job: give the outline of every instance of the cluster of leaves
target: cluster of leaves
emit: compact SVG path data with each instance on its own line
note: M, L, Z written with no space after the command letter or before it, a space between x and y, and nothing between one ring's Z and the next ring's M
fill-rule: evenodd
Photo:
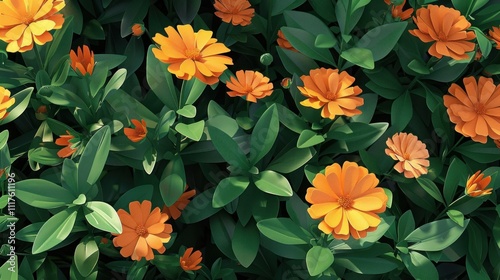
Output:
M7 117L1 121L0 152L3 186L0 207L8 212L8 174L15 173L16 216L1 212L0 230L7 235L9 222L16 219L16 248L18 267L12 277L27 279L93 279L102 278L153 279L160 274L169 279L180 277L188 279L235 279L239 276L254 279L359 279L366 274L397 279L411 276L418 279L458 278L487 279L500 277L500 212L497 194L500 151L491 140L484 145L457 136L442 100L451 83L485 72L500 84L500 54L484 34L493 26L500 26L500 4L486 0L462 1L410 0L408 4L416 9L431 3L454 7L471 21L483 58L459 61L431 58L427 52L429 46L407 32L416 25L392 18L389 6L381 0L310 0L250 1L256 12L250 25L241 27L219 21L210 1L192 0L136 1L66 1L64 27L53 32L53 40L31 52L11 54L4 51L6 45L0 41L0 85L14 92L15 102ZM315 175L333 162L356 161L376 174L390 199L379 228L361 240L336 240L318 230L318 222L309 217L304 197ZM234 64L221 77L219 83L209 87L196 79L178 80L153 54L151 37L166 27L189 23L196 29L212 30L216 38L230 48ZM154 207L173 206L188 185L198 192L173 225L175 230L164 254L151 261L126 261L108 239L123 229L116 211L126 209L131 201L151 200ZM320 67L349 71L363 91L362 114L350 118L322 119L318 110L301 106L300 76ZM431 161L428 174L412 180L391 171L395 162L384 153L386 139L401 131L412 132L427 145ZM254 104L227 96L224 82L239 69L262 71L275 85L274 93ZM69 51L83 44L92 46L96 62L93 74L81 77L70 68ZM477 198L461 196L468 176L478 170L492 176L493 195ZM204 252L202 269L193 273L172 274L179 262L177 253L185 247L194 247ZM134 144L122 133L132 119L145 120L149 129L145 140ZM79 139L73 158L61 159L54 139L68 132ZM281 30L297 52L276 45L277 31ZM143 23L147 32L140 37L130 36L132 24ZM7 262L0 269L0 278L11 274ZM282 78L292 78L290 88L279 88ZM0 253L6 257L11 247L5 241ZM261 64L262 54L275 60Z

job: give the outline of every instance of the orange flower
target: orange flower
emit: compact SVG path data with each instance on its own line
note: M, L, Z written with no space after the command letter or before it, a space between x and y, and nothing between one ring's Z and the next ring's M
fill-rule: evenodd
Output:
M295 49L286 38L282 31L280 30L278 30L277 36L278 36L277 40L277 44L282 48L297 52L299 51Z
M138 119L133 119L130 121L134 124L135 128L134 129L130 128L124 128L124 133L127 137L127 138L133 142L138 142L145 138L147 134L147 129L145 120L143 118L140 123Z
M496 49L500 50L500 27L492 27L492 30L489 30L490 39L492 39L496 44Z
M451 95L444 95L444 103L451 122L456 123L455 130L465 136L470 137L476 142L487 143L487 136L495 140L500 140L500 86L495 86L492 78L480 77L478 83L474 77L467 77L463 79L465 90L453 82L448 91Z
M215 84L223 71L227 69L227 65L233 65L232 58L220 54L231 51L222 43L217 43L217 39L211 38L213 31L201 30L194 32L191 25L177 25L178 32L171 26L165 28L168 38L158 33L152 38L160 47L152 49L154 56L162 62L169 64L168 71L174 74L180 79L189 80L194 76L203 82L210 85Z
M180 257L180 264L181 268L185 271L193 271L198 270L202 268L199 264L202 260L202 255L200 251L199 250L195 250L193 254L193 249L192 247L187 249L182 257Z
M326 167L325 174L318 173L313 180L313 187L307 188L306 201L312 204L307 210L310 216L314 219L324 219L319 223L318 228L326 234L332 233L335 238L346 240L351 236L355 239L366 237L367 233L375 230L381 222L380 218L377 214L385 211L388 198L383 189L377 187L379 181L373 173L369 173L365 167L359 166L356 163L347 161L343 163L342 167L337 163Z
M63 26L64 19L62 14L55 14L65 7L65 0L4 0L0 2L0 39L8 43L6 50L9 52L24 52L33 49L33 42L39 45L43 45L47 42L53 39L50 31L54 29L59 29Z
M413 19L419 29L409 30L411 34L417 37L424 42L434 42L428 51L433 56L439 58L443 56L447 56L456 60L469 59L466 53L474 50L475 44L469 41L476 37L473 31L466 31L471 25L464 16L460 15L460 11L443 6L429 5L425 8L420 8L416 11L416 15Z
M215 15L223 21L227 23L231 23L235 26L239 25L244 26L251 24L251 20L254 15L255 9L251 8L250 9L251 5L248 0L215 0L214 7L216 10Z
M11 99L10 94L11 94L9 90L1 86L0 87L0 120L1 120L5 119L8 115L7 109L12 106L15 102L15 98L13 96Z
M494 142L497 148L500 148L500 139L498 140L494 140Z
M56 139L55 144L61 146L65 146L65 147L58 151L57 154L60 158L65 158L70 156L77 151L77 148L72 148L72 144L73 145L75 141L71 142L71 140L75 138L73 135L71 135L69 131L66 131L67 135L61 135L60 138Z
M405 178L417 178L423 174L427 174L427 168L430 164L428 158L429 158L429 154L425 144L419 140L416 135L404 133L397 133L386 141L387 149L385 149L385 153L393 159L399 161L393 168L400 173L404 173Z
M244 70L240 70L236 72L236 78L232 76L226 85L231 91L228 91L227 94L232 97L242 96L246 96L246 100L254 103L259 99L263 98L270 95L273 91L273 84L268 81L270 81L268 77L264 77L260 72L256 71Z
M137 23L133 25L131 29L132 31L132 35L138 37L142 35L143 35L144 31L145 31L144 26L145 25Z
M465 189L465 194L472 197L478 197L491 194L493 189L492 188L486 189L486 188L489 184L491 181L491 176L484 177L484 174L480 172L482 171L477 171L476 173L468 178Z
M90 51L89 47L86 45L83 46L83 52L81 47L77 47L77 53L73 50L70 51L70 54L71 66L75 72L79 73L82 75L86 75L87 73L91 75L92 75L95 63L94 59L94 55L93 51Z
M411 17L412 13L413 15L414 9L412 8L410 8L404 11L403 10L404 7L406 3L406 0L402 0L404 1L399 5L392 5L391 11L393 19L394 18L399 18L404 21ZM387 0L385 0L386 4L391 4L391 2Z
M123 209L119 209L117 212L122 224L123 232L120 234L113 233L114 236L113 243L115 247L122 247L120 253L124 258L132 256L132 260L140 260L144 257L148 260L152 260L154 256L152 249L156 250L162 255L166 249L163 244L170 240L173 227L169 224L165 224L169 217L166 213L161 213L159 207L154 208L151 212L152 203L146 200L141 203L137 201L130 202L129 206L130 214Z
M183 193L180 197L174 204L170 206L166 206L166 205L163 207L162 212L167 214L175 220L179 218L181 215L181 211L185 209L185 207L189 204L190 200L189 199L193 197L196 193L196 190L191 190ZM187 190L188 186L186 186Z
M361 111L356 108L364 104L363 98L357 96L363 91L357 86L351 86L356 79L344 71L339 73L338 69L329 69L322 68L311 70L309 76L304 75L300 77L305 86L298 88L303 95L308 98L301 102L301 105L318 109L322 108L321 117L333 119L338 115L352 116L361 114Z

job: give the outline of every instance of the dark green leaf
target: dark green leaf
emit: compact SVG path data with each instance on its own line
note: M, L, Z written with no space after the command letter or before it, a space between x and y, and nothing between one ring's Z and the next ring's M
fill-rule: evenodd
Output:
M439 279L438 271L431 261L423 255L418 252L410 251L409 254L401 254L402 260L408 270L415 279L424 279L435 280Z
M212 206L215 208L219 208L224 206L232 201L238 197L243 193L250 183L248 177L237 176L239 177L229 177L224 179L220 181L215 191L212 202Z
M271 106L264 112L257 122L252 132L250 143L250 152L249 159L251 164L255 164L267 154L271 149L278 135L279 129L279 121L278 112L275 106Z
M181 156L176 156L169 162L163 171L159 187L162 198L166 205L169 206L173 205L183 193L186 187L186 176L183 162Z
M309 233L304 229L288 218L273 218L269 219L263 220L257 223L257 226L262 234L270 239L282 244L289 245L293 245L308 244L310 239Z
M234 232L231 244L235 256L238 261L243 267L248 268L254 261L259 249L260 237L259 231L254 223L249 223L245 226L241 225L241 223L237 223Z
M391 124L396 127L397 131L403 131L410 121L413 115L412 99L409 93L405 93L394 100L394 101L391 107Z
M111 135L109 126L104 126L95 133L85 147L83 151L78 169L78 185L92 185L96 183L100 176L106 163L107 157L108 157L111 140Z

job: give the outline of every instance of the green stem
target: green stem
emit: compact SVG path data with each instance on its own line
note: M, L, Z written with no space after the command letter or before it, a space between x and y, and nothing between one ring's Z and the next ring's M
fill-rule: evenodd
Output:
M443 217L450 208L455 204L461 200L467 197L469 197L465 194L463 195L454 201L452 202L447 206L441 212L436 218L436 220L438 220Z
M463 136L453 145L455 146L452 146L445 154L444 152L443 158L444 158L452 152L461 142L464 138L464 136Z

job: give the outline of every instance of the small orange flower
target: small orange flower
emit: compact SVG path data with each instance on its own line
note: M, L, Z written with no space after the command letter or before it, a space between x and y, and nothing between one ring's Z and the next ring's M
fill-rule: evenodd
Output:
M169 217L166 213L161 213L159 207L154 208L151 212L152 203L146 200L141 203L137 201L130 202L129 206L130 214L123 209L119 209L117 212L122 224L123 232L120 234L113 233L114 236L113 243L115 247L122 247L120 254L125 258L131 256L133 260L140 260L144 257L148 260L152 260L154 256L152 249L157 250L160 254L164 253L166 249L163 244L170 241L172 230L171 224L165 224Z
M480 172L482 171L477 171L474 175L470 176L467 181L465 190L465 194L472 197L478 197L487 195L491 194L493 189L492 188L486 189L486 188L489 184L491 181L491 176L484 177L484 174Z
M404 133L397 133L386 141L387 149L385 149L385 153L393 159L399 162L393 168L400 173L404 173L405 178L417 178L423 174L427 174L427 168L430 164L428 158L429 158L429 154L425 144L419 140L416 135Z
M349 117L360 114L362 112L356 108L364 104L364 99L357 96L363 91L357 86L351 86L356 79L344 71L339 73L338 69L329 69L321 68L319 69L310 70L309 76L304 75L300 77L305 86L298 88L303 95L308 98L300 103L301 105L318 109L322 108L321 117L333 119L338 115L344 115Z
M9 52L24 52L33 49L33 43L43 45L53 39L50 30L59 29L63 26L64 19L62 14L56 14L65 7L65 0L40 0L36 1L30 0L4 0L0 2L0 39L8 43L6 50Z
M191 25L177 25L178 32L171 26L165 28L168 38L158 33L152 38L160 47L152 49L154 56L162 62L169 64L168 71L174 74L179 78L185 80L189 80L194 77L209 85L215 84L223 71L227 69L227 65L233 65L232 58L220 54L231 51L222 43L217 43L217 39L212 38L213 31L201 30L194 32Z
M373 173L369 173L367 169L353 162L347 161L343 163L342 167L337 163L326 167L325 174L318 173L313 180L313 187L308 187L306 195L306 201L312 204L307 210L312 219L323 219L317 227L326 234L333 234L334 238L346 240L351 236L355 239L367 237L367 233L376 230L381 221L380 217L377 214L385 211L388 198L383 189L377 187L379 181Z
M14 97L10 97L11 92L7 89L1 86L0 87L0 120L1 120L5 119L8 115L7 109L12 106L15 102L15 98Z
M253 18L255 10L254 8L249 8L252 6L248 0L215 0L214 7L216 10L215 15L223 21L227 23L231 23L235 26L239 25L244 26L251 24L251 19Z
M473 141L487 143L487 136L495 140L500 140L500 86L495 86L492 78L480 77L478 83L474 77L467 77L463 79L465 90L453 82L448 91L451 95L444 95L444 103L451 122L456 124L455 129L458 132L467 137L471 137Z
M280 30L278 30L277 37L278 35L277 42L278 46L279 46L282 48L297 52L299 51L295 49L286 38L282 31Z
M292 79L288 77L284 78L283 78L280 84L281 84L281 86L285 89L289 89L292 83Z
M420 8L416 11L416 15L413 19L419 29L409 30L411 34L417 37L424 42L434 42L428 51L433 56L439 58L446 56L450 57L456 60L461 60L470 58L466 53L474 50L475 44L469 41L476 37L473 31L466 31L471 25L463 15L457 10L443 6L431 5Z
M496 44L496 49L500 50L500 27L492 27L492 30L489 30L489 35L491 40L492 39Z
M413 15L414 9L412 8L410 8L404 11L403 10L404 7L406 3L406 0L402 0L404 1L399 5L396 5L392 4L390 0L385 0L385 3L389 5L392 5L391 11L392 15L392 17L396 19L398 18L404 21L411 17L412 13Z
M66 131L67 135L61 135L57 140L56 138L55 144L61 146L65 146L65 147L58 151L57 154L60 158L66 158L70 156L78 150L76 148L72 148L73 143L70 141L76 137L72 136L69 131Z
M268 77L264 77L263 74L257 71L244 70L240 70L236 72L236 78L232 76L226 85L231 91L228 91L227 94L232 97L242 96L246 96L246 100L254 103L259 99L263 98L272 94L273 90L273 85Z
M162 212L167 214L175 220L179 218L181 215L181 211L185 209L186 206L190 203L189 199L193 197L196 193L196 190L191 190L183 193L180 197L174 204L170 206L166 206L166 205L163 207ZM187 190L188 186L186 186Z
M77 47L77 53L73 50L70 51L71 66L74 71L82 75L86 75L87 74L92 75L95 63L93 50L92 52L87 45L83 45L83 52L81 47Z
M145 29L143 24L142 24L137 23L133 25L131 29L132 31L132 35L138 37L144 34Z
M180 257L180 264L181 268L185 271L194 271L203 268L199 265L202 260L202 256L201 251L197 250L193 252L193 248L191 247L186 250L182 257Z
M131 121L135 127L134 129L132 128L124 128L124 133L127 137L127 138L133 142L138 142L145 138L147 134L147 129L145 120L143 119L140 121L136 119L132 119Z

